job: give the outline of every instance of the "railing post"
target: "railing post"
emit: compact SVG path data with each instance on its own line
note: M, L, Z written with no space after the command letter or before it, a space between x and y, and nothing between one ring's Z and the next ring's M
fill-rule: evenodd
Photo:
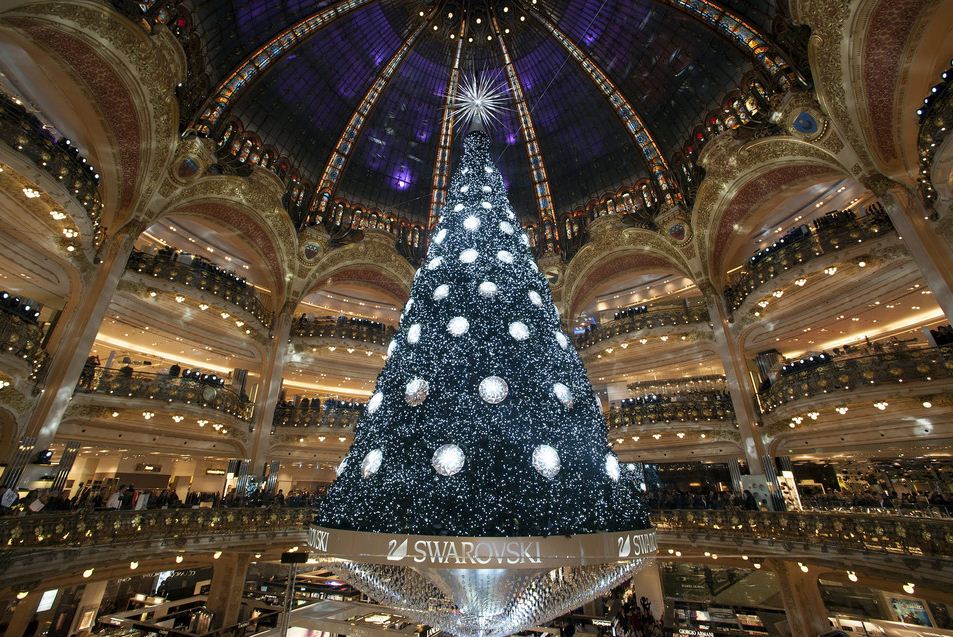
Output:
M255 476L263 474L275 412L282 383L282 375L289 347L289 338L293 322L293 304L289 302L275 315L266 357L262 365L260 386L256 398L254 410L254 435L250 449L251 471Z
M882 178L871 178L867 184L879 197L891 221L934 295L934 299L943 311L948 321L953 321L953 249L937 233L931 222L927 218L930 214L917 194L901 184Z
M141 230L140 224L134 224L131 228L113 238L102 251L101 262L83 284L83 289L74 291L71 297L77 301L72 305L68 305L48 346L51 358L44 388L27 424L25 435L37 438L36 449L41 450L47 448L55 436L81 375L83 367L123 273L134 243Z

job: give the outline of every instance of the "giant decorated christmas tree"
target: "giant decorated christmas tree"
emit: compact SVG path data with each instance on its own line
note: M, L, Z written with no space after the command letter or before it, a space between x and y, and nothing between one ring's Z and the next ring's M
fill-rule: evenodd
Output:
M655 541L635 483L628 479L608 443L605 422L580 358L562 327L545 278L539 272L507 197L501 176L489 155L490 138L479 130L465 137L463 159L453 174L447 206L432 233L426 263L417 273L384 369L311 532L309 543L318 556L358 589L416 619L457 635L489 637L507 635L574 608L633 573L655 549Z

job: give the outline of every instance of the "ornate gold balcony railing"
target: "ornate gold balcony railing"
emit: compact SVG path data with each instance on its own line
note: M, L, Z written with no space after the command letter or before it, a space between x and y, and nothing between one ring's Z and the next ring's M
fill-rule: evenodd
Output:
M926 382L953 377L953 345L939 348L905 348L862 356L841 359L835 358L830 362L782 376L760 395L763 410L768 413L785 404L836 392L844 392L879 385L918 382Z
M281 407L276 408L272 426L281 427L322 428L344 430L353 429L364 410L365 406L357 403L352 406L328 405L322 402L319 408Z
M589 332L575 337L575 343L578 350L583 350L597 345L618 336L643 330L669 326L678 326L711 322L708 311L704 306L697 304L650 308L647 312L624 317L603 323L593 328Z
M57 179L87 212L92 227L97 229L103 204L98 191L98 181L96 172L75 149L64 138L57 142L43 123L8 95L0 93L0 140L16 150L31 161L38 168ZM94 239L99 240L99 234Z
M652 521L659 532L685 535L694 540L699 537L725 539L739 537L783 543L792 547L809 545L822 551L829 549L928 557L953 557L953 520L802 511L781 513L753 511L712 510L671 510L652 513Z
M159 254L150 255L139 251L134 251L128 260L127 269L150 276L179 283L214 295L229 304L248 312L267 328L271 328L272 320L271 312L267 310L259 292L251 285L222 270L205 267L203 262L184 263Z
M4 549L48 547L56 546L63 547L104 546L114 544L160 540L186 540L192 537L255 533L277 533L292 530L304 530L313 517L313 510L298 508L231 508L197 509L182 508L135 511L84 511L0 517L0 556Z
M39 326L7 312L0 311L0 350L5 354L14 356L25 361L31 367L30 380L36 382L41 380L49 357L47 353L42 346L43 335Z
M297 318L292 330L292 336L300 338L321 338L351 340L386 347L394 336L395 331L393 327L369 321L358 321L351 319L342 320L326 317L313 318L307 319L302 316Z
M79 393L107 395L193 405L222 412L244 421L249 421L252 416L253 404L230 388L190 378L174 377L167 374L157 374L116 369L95 368L91 373L85 372L76 388Z
M659 402L647 402L610 407L608 418L609 428L624 428L673 422L705 422L734 421L734 413L730 397L721 392L711 391L699 391L683 394L659 396Z
M830 253L843 249L861 242L875 239L886 235L893 227L886 213L878 207L872 207L866 215L858 218L847 216L832 223L813 228L804 237L790 242L753 263L749 261L724 290L726 304L732 312L740 308L745 299L761 285L779 276L789 269Z

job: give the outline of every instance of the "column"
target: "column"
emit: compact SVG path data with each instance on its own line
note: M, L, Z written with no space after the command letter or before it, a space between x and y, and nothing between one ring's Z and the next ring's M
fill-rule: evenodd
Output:
M937 233L934 224L926 218L930 214L917 194L901 184L883 178L868 180L872 183L865 183L881 200L891 221L922 274L936 301L946 316L947 320L953 320L953 253L947 243Z
M212 628L221 628L234 625L238 622L239 614L247 571L251 558L250 554L231 552L225 552L219 559L214 562L213 571L207 602L207 608L213 613Z
M42 590L33 590L24 599L19 600L10 619L3 637L33 637L26 634L27 628L33 619L42 596Z
M762 461L764 450L762 438L757 430L758 416L755 410L755 397L744 359L744 354L728 320L728 314L723 297L712 288L704 290L714 334L715 347L724 368L727 388L729 392L742 439L743 451L751 474L760 476L765 474Z
M90 633L93 626L95 626L95 619L98 614L100 606L108 584L108 580L102 580L100 581L90 582L86 584L74 615L69 633L70 636L79 635L86 635ZM92 625L86 628L80 628L80 623L83 619L83 615L91 610L94 612Z
M280 461L276 460L272 460L268 466L268 475L265 484L265 492L271 495L275 495L278 481L278 476L280 469Z
M664 595L661 578L659 562L654 559L645 564L633 577L629 587L633 592L636 602L640 601L642 597L646 597L651 604L651 612L654 618L658 619L664 617Z
M740 464L737 458L730 458L727 463L733 491L739 493L743 491L742 486Z
M41 450L47 448L54 437L71 399L72 395L109 305L124 272L135 241L142 228L137 224L109 240L100 255L101 262L86 280L81 291L76 291L70 305L60 320L48 346L51 358L43 390L27 424L26 434L37 438L36 449Z
M59 460L56 473L50 490L55 493L60 493L64 489L68 476L71 471L75 461L80 445L79 441L70 440L65 443L64 450Z
M771 567L777 576L789 628L793 637L816 637L831 630L828 613L820 593L816 573L804 572L797 563L788 561L771 561Z
M290 349L289 338L293 321L294 305L289 301L275 317L270 338L269 349L261 371L260 386L256 397L253 420L255 429L250 450L251 472L257 476L262 475L269 445L275 410L282 384L282 375L286 357Z

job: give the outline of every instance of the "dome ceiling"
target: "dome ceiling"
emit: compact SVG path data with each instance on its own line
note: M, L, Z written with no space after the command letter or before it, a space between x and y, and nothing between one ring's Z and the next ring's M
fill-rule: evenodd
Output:
M264 45L304 18L346 6L306 37L302 37L232 95L219 123L235 119L291 161L303 179L319 184L339 139L372 86L382 89L350 144L344 168L335 180L334 195L422 220L428 218L447 92L460 43L460 73L490 73L502 87L509 86L501 45L493 36L490 14L495 16L532 121L555 210L561 213L650 174L638 146L602 89L553 33L560 32L617 88L641 118L664 157L670 160L682 149L693 127L755 68L754 59L738 43L679 4L729 11L763 34L769 34L777 12L776 0L589 0L519 0L500 1L324 0L199 0L195 2L196 29L202 39L211 84L219 85ZM526 222L538 219L538 205L514 91L508 89L512 102L491 134L512 202ZM461 154L462 137L454 135L450 164ZM459 39L461 16L466 18L466 42Z

